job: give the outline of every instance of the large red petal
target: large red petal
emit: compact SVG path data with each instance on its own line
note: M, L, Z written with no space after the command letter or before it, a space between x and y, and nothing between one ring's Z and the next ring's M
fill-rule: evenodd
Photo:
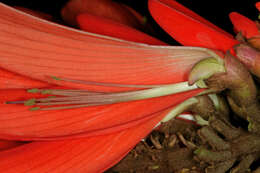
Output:
M121 159L143 138L149 133L165 114L168 111L158 114L153 118L137 126L118 132L107 135L93 137L89 138L73 140L56 141L52 142L34 142L8 151L0 152L0 171L7 173L28 172L32 173L47 172L55 172L72 173L89 172L93 173L98 172L102 172L115 164Z
M235 32L242 32L243 36L245 36L247 38L253 37L254 36L259 35L259 32L255 22L244 16L236 12L233 12L229 14L229 17L234 27Z
M56 84L95 90L109 91L122 90L129 90L129 88L105 87L89 85L82 85L53 80L49 76L53 76L79 80L108 83L129 84L162 84L180 82L187 80L187 75L190 69L197 61L211 56L203 50L197 50L181 47L171 47L153 46L124 41L109 37L79 31L59 25L24 14L2 4L0 4L0 62L0 66L8 70L36 79Z
M225 51L229 49L233 46L238 43L232 36L204 19L195 13L174 1L166 0L149 0L149 9L152 15L159 25L163 28L175 39L179 42L184 45L193 46L200 46Z

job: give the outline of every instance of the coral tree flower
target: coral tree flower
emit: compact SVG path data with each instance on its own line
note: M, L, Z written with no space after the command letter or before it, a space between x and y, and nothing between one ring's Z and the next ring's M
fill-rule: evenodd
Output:
M4 44L1 45L3 59L1 63L5 69L36 79L50 83L72 88L85 89L98 92L108 92L133 90L137 90L136 84L147 85L156 85L176 83L185 81L189 69L194 63L203 58L210 56L204 48L192 48L188 49L180 47L158 47L116 40L93 34L80 32L41 20L37 20L28 15L23 14L4 6L2 12L11 15L3 15L2 20L14 21L12 25L2 24L3 40ZM61 110L31 111L25 106L17 104L2 104L2 114L13 114L12 118L3 118L5 127L2 127L2 136L8 139L31 139L64 137L89 132L96 133L97 130L109 129L110 133L113 129L120 129L128 127L125 123L136 124L136 120L142 121L145 118L149 118L151 114L164 110L199 92L195 91L167 97L157 98L129 103L123 103L76 109ZM24 100L38 96L33 93L29 93L25 90L6 90L1 100L11 102L9 101ZM149 101L153 105L150 110L144 109ZM174 68L176 63L182 63L182 69ZM119 84L126 85L136 85L133 87L120 87ZM50 77L54 75L64 80L56 80ZM118 86L109 86L108 83L114 83L115 80ZM92 81L83 85L80 81ZM192 56L186 56L189 52L193 54ZM67 81L71 78L77 82ZM95 82L103 83L104 85L95 84ZM37 40L41 37L41 43ZM14 114L12 110L18 111Z
M143 138L178 104L202 91L196 87L186 87L187 76L190 69L195 63L202 59L214 56L218 56L216 52L228 50L238 43L233 37L186 8L174 1L162 0L149 0L149 8L156 21L179 42L187 46L200 46L206 48L163 46L154 46L121 40L110 37L80 31L49 22L18 11L0 3L0 36L0 65L1 69L0 74L2 81L0 99L0 138L5 139L35 141L12 149L0 152L0 170L6 172L102 172L118 162ZM47 98L42 94L64 96L63 100L54 100L58 98ZM113 27L113 22L108 22L99 17L95 21L107 22L109 26ZM191 32L188 28L192 26L195 29ZM148 39L142 43L149 43L150 39ZM56 106L57 102L62 102L60 106ZM75 107L68 107L71 103ZM89 103L87 99L94 100ZM215 52L209 49L219 50ZM125 101L120 98L127 98Z

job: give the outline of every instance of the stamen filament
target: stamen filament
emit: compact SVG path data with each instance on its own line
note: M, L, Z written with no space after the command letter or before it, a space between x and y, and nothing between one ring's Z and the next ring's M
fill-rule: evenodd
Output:
M191 97L193 98L188 99L174 107L161 121L162 122L166 122L174 118L180 114L186 111L193 105L199 102L197 98L195 97Z

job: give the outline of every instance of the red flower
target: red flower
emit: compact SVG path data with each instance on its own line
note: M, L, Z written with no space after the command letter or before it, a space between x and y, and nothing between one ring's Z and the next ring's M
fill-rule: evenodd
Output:
M1 171L8 172L101 172L115 164L124 156L144 137L178 104L202 91L196 87L188 87L180 90L188 92L179 93L179 85L186 86L187 76L190 69L196 62L204 58L221 55L220 51L225 51L233 47L237 42L233 37L186 8L174 1L164 0L149 0L149 7L152 15L159 24L177 40L184 45L206 47L211 49L188 47L154 46L121 40L109 37L76 30L30 16L4 5L0 3L0 36L0 65L1 69L0 120L0 137L4 139L22 140L31 140L36 141L0 153ZM78 16L78 20L82 28L86 27L83 18L93 19L93 24L101 24L115 29L112 34L119 28L129 32L131 36L143 43L160 43L160 41L119 23L84 13ZM42 95L34 91L63 96L64 100L46 99L41 102ZM33 111L19 102L30 105L43 109ZM74 105L73 109L59 109L67 106ZM29 88L45 88L38 90L25 90ZM33 97L37 99L24 101ZM82 108L75 109L75 105ZM146 38L140 41L141 36ZM61 105L55 106L60 101ZM97 105L90 108L91 104ZM192 26L192 30L188 29Z

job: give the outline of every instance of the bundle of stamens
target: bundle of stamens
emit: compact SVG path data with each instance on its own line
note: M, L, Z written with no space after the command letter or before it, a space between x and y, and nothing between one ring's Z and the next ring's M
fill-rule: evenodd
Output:
M31 110L48 110L69 109L74 108L94 106L124 102L140 100L170 95L182 92L193 90L198 88L196 84L189 86L187 81L180 83L164 85L158 87L150 88L141 90L124 92L107 93L101 92L94 92L86 90L81 90L59 89L31 89L27 92L34 93L48 94L53 96L42 98L34 98L24 101L16 101L6 102L9 104L23 104L27 106L37 106L30 109ZM42 105L44 107L38 107Z

